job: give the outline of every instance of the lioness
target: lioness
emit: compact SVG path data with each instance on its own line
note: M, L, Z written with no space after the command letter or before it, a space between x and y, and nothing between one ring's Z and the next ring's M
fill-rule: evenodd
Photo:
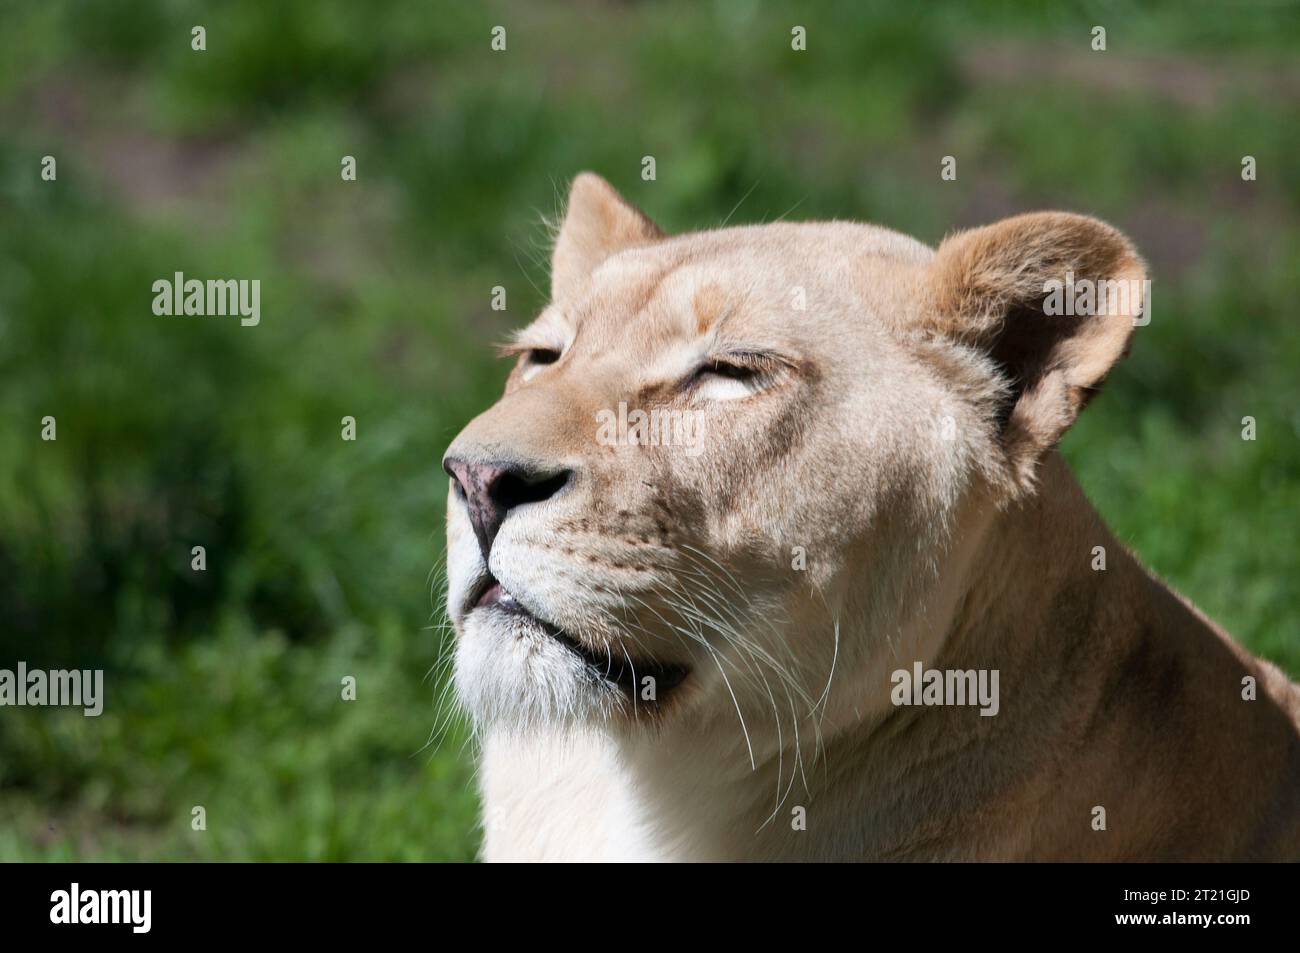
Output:
M455 685L480 734L486 859L947 859L1300 859L1300 691L1276 667L1253 657L1139 564L1108 531L1053 448L1127 347L1143 306L1140 290L1116 312L1049 317L1042 307L1052 281L1117 281L1141 289L1145 265L1122 234L1095 219L1064 213L1027 214L951 236L936 249L877 226L845 223L767 224L668 237L597 175L576 178L552 256L552 302L506 349L518 358L499 402L469 424L448 448L448 607L457 635ZM998 702L978 708L948 694L957 687L993 672ZM903 687L912 675L935 670L942 681L934 693Z

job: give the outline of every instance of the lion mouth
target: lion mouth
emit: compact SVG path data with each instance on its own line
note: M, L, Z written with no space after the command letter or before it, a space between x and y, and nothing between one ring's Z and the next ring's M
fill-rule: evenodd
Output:
M635 657L621 650L618 657L585 644L569 633L532 612L503 587L497 579L489 574L474 588L468 601L471 611L495 611L523 618L533 624L561 646L581 660L590 674L617 687L634 700L662 700L662 696L680 685L690 670L684 666L657 662L649 659ZM646 678L653 679L653 692L648 695L641 690L647 687Z

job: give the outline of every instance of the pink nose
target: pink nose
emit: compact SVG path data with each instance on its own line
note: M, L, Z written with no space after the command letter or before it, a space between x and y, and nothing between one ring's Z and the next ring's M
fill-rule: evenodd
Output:
M444 468L451 477L459 495L465 502L485 565L493 542L502 524L511 511L517 507L546 500L558 493L571 479L572 471L567 469L547 468L500 461L477 463L449 457L444 460Z

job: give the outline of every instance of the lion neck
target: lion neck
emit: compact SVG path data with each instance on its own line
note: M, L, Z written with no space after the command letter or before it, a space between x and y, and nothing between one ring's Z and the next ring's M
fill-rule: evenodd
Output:
M1041 664L1046 659L1059 659L1074 650L1070 643L1095 626L1095 609L1119 590L1144 586L1148 580L1144 570L1115 539L1058 453L1053 452L1043 460L1035 492L989 518L961 585L962 595L944 626L942 657L945 664L1020 658L1030 654Z

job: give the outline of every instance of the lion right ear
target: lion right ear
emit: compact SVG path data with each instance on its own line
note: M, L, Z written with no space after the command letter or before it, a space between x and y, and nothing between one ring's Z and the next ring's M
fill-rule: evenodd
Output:
M553 251L551 277L552 301L578 297L599 264L616 252L633 246L652 243L664 237L662 231L646 215L626 201L608 182L594 173L582 172L575 178L570 188L566 211Z
M931 309L925 318L930 330L983 350L999 366L1008 398L998 411L996 423L1014 483L1022 488L1031 484L1039 458L1059 440L1100 386L1108 371L1125 353L1134 326L1146 306L1145 265L1123 234L1096 219L1067 213L1033 213L956 234L942 242L930 266ZM1056 304L1076 301L1074 290L1079 289L1078 306L1061 309Z

